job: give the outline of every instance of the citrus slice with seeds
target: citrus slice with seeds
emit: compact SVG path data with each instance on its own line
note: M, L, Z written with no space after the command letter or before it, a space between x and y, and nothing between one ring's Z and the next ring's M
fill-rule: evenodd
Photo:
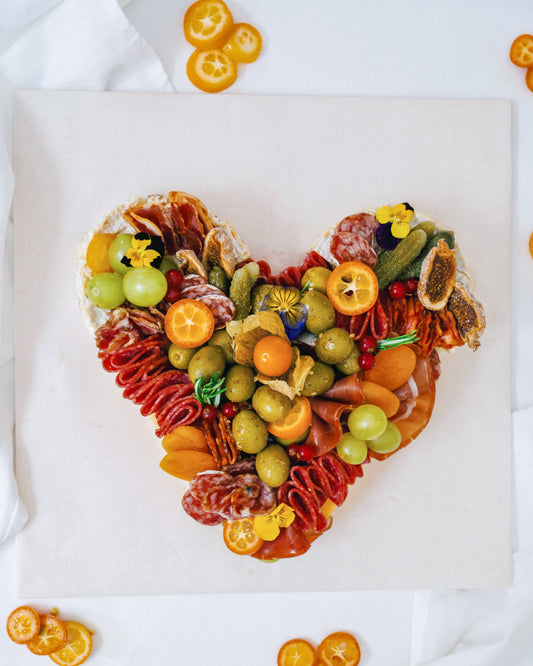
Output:
M231 33L227 41L222 48L222 49L230 58L239 63L253 63L258 57L262 47L262 38L260 32L252 25L245 23L238 23L233 26Z
M64 622L52 614L39 615L40 625L40 629L37 635L25 643L30 651L37 655L48 655L64 647L67 642L67 630Z
M513 41L510 50L510 59L512 63L519 67L529 68L533 66L533 35L527 34L522 34Z
M28 606L21 606L12 611L7 620L7 632L10 639L16 643L21 644L25 643L32 639L39 633L40 625L40 621L38 613L32 608Z
M234 521L226 520L223 527L223 536L225 544L233 553L241 555L250 555L258 551L264 542L255 532L253 528L253 518L243 518Z
M233 19L230 11L226 4L221 0L197 0L186 11L183 24L185 37L189 43L198 48L205 49L212 48L223 45L233 25Z
M309 400L304 396L298 396L295 400L293 405L289 413L285 418L278 421L267 423L267 430L273 435L281 439L286 440L297 438L305 432L311 424L312 418L312 410Z
M181 299L170 306L165 316L165 328L167 336L173 343L182 347L191 348L200 346L209 340L213 333L215 324L214 317L208 306L204 303L200 301L192 299Z
M356 666L359 664L361 655L359 646L357 641L352 634L345 632L336 632L327 636L319 645L317 649L317 655L319 659L319 663L325 666Z
M278 653L277 662L278 666L313 666L316 662L316 652L314 647L307 641L303 639L291 639L282 645Z
M378 297L379 291L378 280L373 270L364 263L356 261L347 261L337 266L329 277L327 284L327 294L335 309L342 314L355 315L364 313L371 309Z
M232 85L235 81L237 77L238 71L236 62L230 58L220 49L200 50L198 49L192 53L188 60L186 68L187 75L192 84L201 90L208 93L215 93L224 90Z
M67 632L67 642L65 646L49 655L53 662L61 666L78 666L84 662L88 657L92 650L92 637L90 632L83 624L72 621L64 621Z

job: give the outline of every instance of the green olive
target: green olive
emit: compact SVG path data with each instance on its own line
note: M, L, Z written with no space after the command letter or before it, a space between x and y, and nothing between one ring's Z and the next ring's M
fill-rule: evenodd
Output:
M251 301L252 313L256 313L260 311L264 300L266 296L270 291L272 289L273 285L264 284L254 288L251 293Z
M335 375L332 367L319 361L316 361L312 369L306 377L304 385L302 390L302 394L307 397L313 397L327 391L332 385L335 379Z
M264 422L256 413L251 410L246 409L239 412L232 421L232 432L237 448L246 453L255 454L262 450L267 444L268 436L267 426Z
M170 363L177 369L186 370L192 357L198 350L198 348L187 348L181 347L172 343L169 348L168 355Z
M228 332L224 328L215 331L209 340L207 344L210 346L215 346L221 348L224 354L225 359L227 363L234 363L232 339Z
M309 289L317 290L325 294L326 292L327 282L332 271L324 267L311 267L303 274L301 282L302 286L306 285L306 283L309 283Z
M348 357L339 363L335 364L335 368L342 373L346 375L354 374L360 371L361 369L358 362L358 358L360 354L360 351L357 345L354 346Z
M318 334L334 326L335 322L335 309L325 294L320 291L312 289L305 292L301 299L301 303L307 306L308 310L308 314L305 326L307 330L314 334Z
M197 350L191 359L188 366L188 373L190 378L193 382L197 379L202 377L207 380L211 378L217 372L223 373L225 369L225 360L223 351L219 347L213 346L206 346Z
M334 364L339 363L348 357L354 346L353 339L347 331L341 328L333 327L323 332L319 335L315 345L315 352L319 360L329 364Z
M254 382L255 373L254 369L246 366L238 365L231 366L226 374L225 389L225 397L232 402L243 402L249 400L253 395L255 388L255 380Z
M279 487L288 479L290 468L290 460L284 448L278 444L269 444L256 455L256 471L260 479L265 483L272 487Z
M264 421L271 422L277 421L286 417L289 413L291 409L291 400L285 395L277 391L266 385L261 385L254 393L252 399L252 404L254 409L257 413Z

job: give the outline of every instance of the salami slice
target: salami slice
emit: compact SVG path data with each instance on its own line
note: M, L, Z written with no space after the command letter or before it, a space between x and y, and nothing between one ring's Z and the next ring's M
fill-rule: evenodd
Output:
M337 232L344 231L357 234L366 240L371 245L373 245L376 230L378 226L378 223L374 215L363 213L346 216L339 224L337 228Z
M190 490L187 490L182 498L182 504L183 508L188 515L198 522L204 525L213 526L221 524L226 519L218 514L206 511L204 509L200 500L199 500L192 494Z
M349 261L359 261L373 268L378 264L378 257L368 241L364 239L361 235L346 231L338 231L333 236L330 243L330 253L341 263Z

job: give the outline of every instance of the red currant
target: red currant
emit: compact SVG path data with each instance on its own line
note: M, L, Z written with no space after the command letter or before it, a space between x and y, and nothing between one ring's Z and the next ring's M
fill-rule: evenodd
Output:
M180 270L176 269L170 269L165 276L169 287L173 287L180 288L183 282L184 277Z
M221 409L223 415L230 419L234 418L240 410L240 404L233 402L225 402Z
M404 298L407 294L407 288L404 283L400 282L393 282L388 289L389 294L393 299L398 300Z
M207 421L213 421L216 419L217 415L217 411L218 411L216 407L212 405L205 405L202 410L202 418Z
M167 290L165 297L165 300L169 303L174 303L179 300L179 299L181 295L181 290L177 287L170 286Z
M370 370L374 366L375 362L375 355L368 353L361 353L358 358L358 363L361 370Z
M377 348L377 344L376 340L373 336L369 335L364 335L358 342L358 346L361 353L375 353Z
M417 287L418 281L414 278L407 278L403 282L407 290L407 293L410 294L414 293L417 289Z
M288 446L286 450L289 457L292 458L298 458L298 453L300 445L297 443L293 443Z
M298 452L297 457L303 462L307 462L313 459L315 454L315 451L313 446L306 444L300 444L298 447Z

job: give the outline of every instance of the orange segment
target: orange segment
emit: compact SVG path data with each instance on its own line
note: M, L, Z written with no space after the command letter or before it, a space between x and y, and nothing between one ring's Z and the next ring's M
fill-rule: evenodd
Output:
M205 49L218 47L223 45L233 25L233 21L231 13L226 4L221 0L199 0L191 5L187 10L184 16L184 33L186 38L189 43L198 48Z
M267 430L274 436L284 440L296 438L303 434L311 425L312 413L310 402L305 396L298 396L295 400L293 405L289 413L285 418L278 421L267 423Z
M330 301L338 312L348 315L357 315L368 311L376 302L379 292L378 280L373 270L364 263L356 261L342 262L331 274L327 283L327 294Z
M234 553L241 555L250 555L258 551L264 542L255 532L253 528L253 518L243 518L235 521L226 520L224 524L223 529L223 536L226 546Z
M64 647L67 642L67 630L65 624L58 618L50 613L43 615L39 615L40 624L40 628L39 632L36 636L26 643L29 650L36 655L48 655Z
M346 632L336 632L327 636L319 645L317 649L317 655L319 659L319 663L324 664L324 666L357 666L360 661L360 649L357 641L354 636Z
M67 643L63 648L49 655L53 662L61 666L78 666L86 661L92 650L92 636L88 629L80 623L72 621L65 621L64 623L67 630Z
M182 347L190 348L200 346L209 340L213 333L215 324L213 314L207 305L200 301L192 299L183 299L176 302L170 306L165 317L165 328L167 336L173 343Z
M307 641L303 639L292 639L283 644L278 653L277 662L278 666L314 666L316 659L316 652L314 647Z
M513 64L525 68L533 66L533 36L528 34L522 34L513 41L510 51L510 58Z
M33 639L39 633L40 625L40 621L38 613L32 608L28 606L21 606L11 612L7 620L7 632L10 639L16 643L21 644Z
M87 248L86 255L86 261L89 268L96 274L107 272L114 272L109 261L109 249L111 244L115 238L117 234L105 233L94 234Z

